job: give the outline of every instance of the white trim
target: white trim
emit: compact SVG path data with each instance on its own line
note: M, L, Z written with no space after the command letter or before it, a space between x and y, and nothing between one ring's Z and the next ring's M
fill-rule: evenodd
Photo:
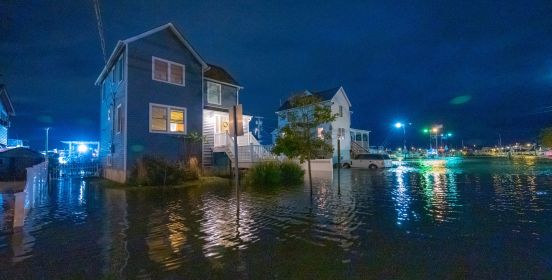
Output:
M187 123L188 119L187 114L187 108L183 107L153 103L149 103L148 125L148 129L150 133L162 134L181 135L186 135L188 127ZM166 118L166 129L165 131L151 130L152 120L151 116L152 112L152 107L156 106L154 107L160 107L165 108L167 113ZM170 111L173 110L183 111L184 117L183 124L184 122L184 131L182 132L174 132L170 131Z
M185 45L189 50L192 54L202 65L204 69L209 69L209 67L205 61L201 57L192 47L184 37L172 23L168 23L158 27L145 32L130 38L124 40L125 45L153 34L165 29L168 28L174 33L181 43Z
M244 87L242 86L237 85L229 83L224 82L214 79L205 77L204 79L208 81L214 82L224 85L234 87L240 89L244 89Z
M350 108L351 106L352 108L352 105L349 99L342 86L340 86L340 87L336 93L332 98L332 100L336 97L334 96L338 94L337 93L341 91L343 94Z
M218 83L210 81L208 81L206 85L206 89L207 103L210 104L218 105L222 105L222 85ZM219 99L218 97L219 102L218 103L214 103L209 101L209 85L212 84L218 86L218 91Z
M186 76L185 73L186 69L185 65L179 63L164 59L154 56L152 56L151 64L152 80L159 81L157 82L162 82L179 86L185 87L186 82L185 81ZM158 60L167 63L167 81L162 80L158 79L155 78L155 60ZM182 67L182 84L175 83L170 81L171 77L171 65L174 65Z

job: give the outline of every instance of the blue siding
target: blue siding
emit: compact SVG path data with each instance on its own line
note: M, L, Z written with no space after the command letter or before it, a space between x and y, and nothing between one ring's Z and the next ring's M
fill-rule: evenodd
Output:
M99 154L102 165L105 168L110 168L121 171L124 171L124 136L125 128L123 127L122 133L118 134L113 130L113 126L116 120L115 110L120 103L124 109L125 98L126 94L126 79L124 79L120 82L114 79L114 66L110 73L102 83L100 91L101 93L100 128L100 154ZM111 154L112 160L112 165L108 167L107 160L107 156ZM122 65L124 65L124 52L119 55L123 60Z
M153 103L186 108L187 112L186 129L188 133L195 132L202 133L202 67L200 63L184 45L169 30L166 29L131 43L128 46L128 73L127 152L127 176L138 158L146 154L159 156L171 160L181 160L184 153L183 139L175 135L149 132L149 104ZM181 86L152 80L152 56L185 65L185 86Z

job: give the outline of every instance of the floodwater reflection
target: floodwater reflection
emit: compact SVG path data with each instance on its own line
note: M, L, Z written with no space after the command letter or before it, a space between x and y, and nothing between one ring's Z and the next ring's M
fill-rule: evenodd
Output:
M236 213L235 189L230 184L197 186L188 188L138 189L114 189L105 187L101 181L64 181L35 191L34 206L28 214L23 227L18 231L5 231L6 225L13 217L13 195L3 194L0 199L0 270L4 278L77 278L98 279L104 277L133 279L282 278L287 279L342 278L408 278L414 275L424 278L505 278L512 277L545 278L552 273L552 224L552 163L497 160L451 160L405 162L391 169L376 170L342 169L339 194L336 176L315 176L312 198L309 185L268 189L259 186L243 188L239 217Z

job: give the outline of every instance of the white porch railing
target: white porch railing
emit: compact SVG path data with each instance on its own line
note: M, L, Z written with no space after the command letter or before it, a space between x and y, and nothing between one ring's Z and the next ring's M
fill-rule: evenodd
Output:
M231 141L233 145L233 139L226 133L215 133L214 138L214 147L225 147ZM245 146L253 144L253 145L257 145L259 144L257 140L250 131L249 133L246 133L242 136L238 136L238 146Z
M238 136L238 157L239 165L243 163L253 163L262 161L267 160L283 160L284 157L275 155L271 152L272 146L270 145L261 145L257 140L251 133L248 133L243 136ZM226 134L226 143L228 143L225 147L225 151L228 156L233 163L234 161L234 143L233 138Z

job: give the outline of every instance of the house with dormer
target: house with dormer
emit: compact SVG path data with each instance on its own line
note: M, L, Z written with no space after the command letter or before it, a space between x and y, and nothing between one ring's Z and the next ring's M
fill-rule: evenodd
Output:
M230 158L229 140L229 109L239 103L239 94L242 87L226 70L219 66L207 63L192 46L174 24L169 23L133 37L119 41L94 84L101 87L100 148L99 155L104 177L119 182L126 182L134 165L139 158L145 155L153 155L175 161L183 159L184 150L183 139L193 132L203 136L202 151L199 156L204 167L213 166L220 157ZM245 135L239 138L241 145L255 144L255 139L248 131L250 116L244 116L243 121Z
M277 118L277 128L272 132L273 142L275 143L280 134L280 129L284 127L288 122L289 116L299 109L293 106L291 102L292 98L296 96L307 95L317 96L320 101L320 105L331 108L331 113L337 116L334 121L320 125L317 129L316 134L323 139L325 133L331 135L331 142L333 149L333 163L337 162L338 152L337 138L341 139L340 145L341 151L341 163L349 163L353 154L358 153L368 153L369 149L369 145L368 138L370 131L351 128L351 117L352 113L351 109L352 105L343 87L338 87L320 91L310 90L306 90L294 93L280 106L276 112Z

